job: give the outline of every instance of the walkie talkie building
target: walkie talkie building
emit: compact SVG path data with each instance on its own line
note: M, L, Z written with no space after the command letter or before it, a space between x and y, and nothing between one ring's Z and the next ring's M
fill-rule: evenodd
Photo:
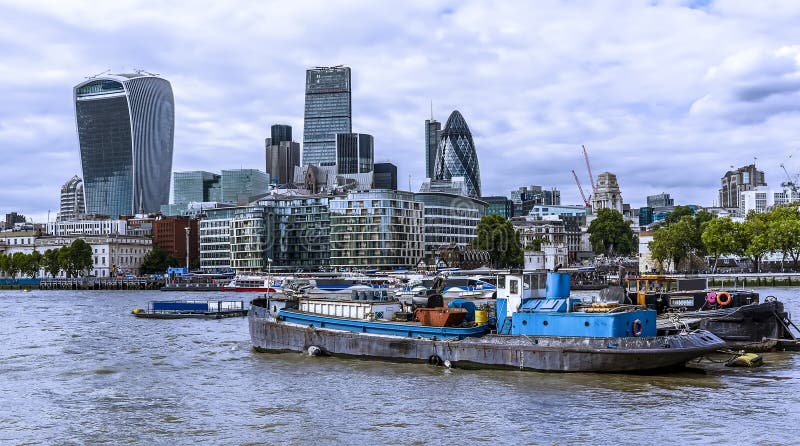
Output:
M450 115L441 134L435 167L434 180L449 180L453 177L464 177L469 197L477 198L481 196L481 187L479 165L475 147L471 133L463 117L457 109Z
M157 75L140 72L127 74L111 74L92 77L74 87L76 120L82 164L86 214L105 214L113 217L159 211L160 206L168 203L174 139L174 100L170 83Z

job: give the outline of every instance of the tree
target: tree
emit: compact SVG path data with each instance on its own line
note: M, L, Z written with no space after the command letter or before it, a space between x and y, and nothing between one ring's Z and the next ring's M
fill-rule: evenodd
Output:
M22 268L21 272L26 275L32 278L36 278L39 272L42 258L42 254L35 250L30 254L26 255L27 259L25 266Z
M513 267L520 267L523 263L523 253L519 238L519 234L508 219L497 215L483 216L478 225L476 230L477 236L472 243L473 248L484 250L489 253L494 267L504 268Z
M70 257L77 271L83 275L92 269L93 265L92 247L82 239L75 239L70 246Z
M680 221L664 226L656 230L653 235L653 240L649 245L652 258L663 264L663 262L669 260L673 270L677 270L682 260L696 253L694 238L696 231L695 220L690 216L684 216Z
M68 277L75 277L82 274L91 269L93 265L92 252L91 246L81 239L75 239L69 246L63 247L59 250L58 259L60 265Z
M52 277L56 277L61 269L61 265L59 261L59 249L47 249L44 254L42 261L42 265L47 273L49 273Z
M168 267L174 267L180 264L178 260L171 256L162 248L158 246L153 246L152 250L144 256L140 270L142 274L157 274L166 272Z
M19 252L17 252L9 256L8 267L7 271L12 278L22 271L27 265L28 260L26 254Z
M6 255L0 255L0 271L4 274L8 274L10 267L10 257Z
M776 206L770 211L769 216L768 238L771 242L773 249L782 253L784 261L788 255L792 260L793 269L797 269L800 258L800 215L796 204L788 204L790 205Z
M756 272L760 272L760 262L762 257L767 253L771 251L774 245L769 237L770 215L763 213L756 213L751 211L747 216L743 224L742 239L744 245L743 254L751 260L755 268Z
M668 214L665 219L665 224L667 225L679 222L683 217L688 216L693 216L695 212L691 207L687 206L680 205L674 207L673 211Z
M718 263L719 257L726 254L741 254L742 248L741 236L742 228L740 223L733 222L730 218L716 218L707 222L703 226L704 230L702 231L701 238L707 253L712 254L715 258L715 262L712 268L712 272L716 270Z
M596 218L589 224L588 232L591 234L589 239L595 254L605 254L609 256L618 255L630 255L636 251L636 241L632 230L629 224L625 222L621 213L613 209L605 208L599 211Z

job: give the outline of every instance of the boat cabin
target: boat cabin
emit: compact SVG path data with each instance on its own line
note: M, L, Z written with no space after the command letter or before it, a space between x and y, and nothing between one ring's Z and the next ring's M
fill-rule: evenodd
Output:
M547 272L545 281L544 294L539 294L540 288L531 289L534 283L531 277L526 291L526 281L524 275L506 275L502 281L502 288L498 287L497 312L497 332L501 334L535 336L622 337L651 337L656 335L656 311L629 305L598 307L596 303L585 308L581 299L570 298L570 275L566 273ZM537 281L545 273L538 273Z

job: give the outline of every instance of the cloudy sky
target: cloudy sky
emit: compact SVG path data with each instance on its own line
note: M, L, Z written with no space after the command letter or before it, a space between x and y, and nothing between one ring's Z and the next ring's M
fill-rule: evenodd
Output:
M564 205L581 202L570 171L575 168L587 190L590 185L579 146L587 145L594 173L609 171L618 175L624 200L636 207L644 205L646 195L668 191L678 203L715 204L720 177L731 167L755 163L766 172L768 185L776 186L787 178L779 166L783 162L792 176L800 172L800 1L572 1L498 2L465 0L392 2L368 1L184 2L48 2L0 0L0 213L17 211L41 221L58 211L59 186L81 170L71 87L93 74L139 68L158 73L171 82L176 100L176 128L173 170L219 170L229 168L264 168L263 140L272 123L291 123L297 140L302 134L305 69L315 66L347 64L353 71L353 129L375 135L376 160L397 163L401 187L417 189L424 176L424 120L430 116L431 101L436 119L444 122L453 108L461 111L471 128L478 151L484 195L504 195L524 184L560 188Z

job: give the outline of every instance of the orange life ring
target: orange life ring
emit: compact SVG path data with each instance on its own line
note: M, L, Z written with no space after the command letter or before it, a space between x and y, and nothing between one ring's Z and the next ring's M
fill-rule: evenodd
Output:
M725 306L729 305L732 301L732 297L731 297L730 293L724 291L717 294L716 300L719 305L724 307Z
M636 319L632 324L632 329L633 335L637 337L642 335L643 330L643 326L642 322L638 319Z

